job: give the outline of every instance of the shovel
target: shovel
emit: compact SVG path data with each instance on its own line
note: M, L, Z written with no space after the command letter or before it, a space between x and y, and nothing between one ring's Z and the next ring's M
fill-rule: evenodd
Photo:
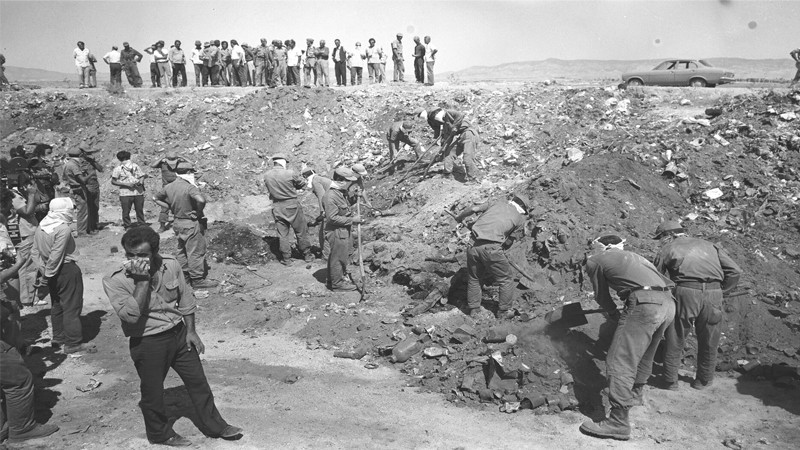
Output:
M587 314L594 314L608 312L606 309L582 310L582 305L578 302L574 302L549 312L545 314L545 320L548 324L562 326L560 327L571 328L583 325L588 324L586 317Z

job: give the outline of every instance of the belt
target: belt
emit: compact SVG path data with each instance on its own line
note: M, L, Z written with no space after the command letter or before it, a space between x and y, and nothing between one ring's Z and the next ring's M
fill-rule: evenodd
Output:
M630 293L643 290L646 291L653 291L662 292L671 291L673 287L653 286L642 286L644 287L633 288L629 290Z
M686 282L681 282L677 283L677 287L683 287L693 289L701 290L703 291L713 289L717 290L722 288L721 283L716 281L708 282L702 282L688 281Z
M497 242L493 241L478 239L473 238L472 242L472 246L475 247L486 245L494 244L497 245L502 245L502 243Z

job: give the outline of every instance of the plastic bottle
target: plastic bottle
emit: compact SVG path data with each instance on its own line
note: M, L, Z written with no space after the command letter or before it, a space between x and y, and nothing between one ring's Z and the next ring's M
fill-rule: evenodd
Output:
M422 343L414 337L409 337L395 345L392 351L392 361L395 363L401 363L407 361L412 356L421 351L423 347Z

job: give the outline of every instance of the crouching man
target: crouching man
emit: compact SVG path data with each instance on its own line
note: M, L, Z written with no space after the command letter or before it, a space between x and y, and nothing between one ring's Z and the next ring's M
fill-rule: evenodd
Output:
M611 410L608 417L599 422L586 421L579 427L582 433L595 437L628 440L630 436L629 408L640 403L643 388L652 372L653 358L664 332L674 319L675 303L671 293L674 283L664 276L648 261L640 255L623 250L624 240L614 234L597 238L593 243L597 252L588 258L584 268L593 286L596 302L608 311L610 317L618 317L618 324L607 354L606 365L609 399ZM619 314L610 293L612 288L626 305Z
M205 376L199 354L204 353L204 346L195 329L195 314L196 306L191 287L185 282L180 263L173 257L159 254L160 235L149 227L133 227L124 234L121 241L127 259L123 265L103 279L103 285L111 304L121 320L124 334L130 338L130 353L140 379L141 398L140 405L144 418L147 438L151 443L172 446L191 446L191 442L177 434L167 416L163 398L165 378L170 366L176 371L185 384L204 434L225 439L239 439L242 433L241 428L230 425L222 418L215 405L213 394Z

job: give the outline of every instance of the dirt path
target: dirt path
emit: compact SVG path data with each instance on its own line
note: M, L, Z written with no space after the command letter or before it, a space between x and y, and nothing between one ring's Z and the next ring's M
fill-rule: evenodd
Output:
M645 406L634 408L631 415L635 428L629 443L602 441L581 435L576 428L586 417L576 411L554 415L537 415L528 410L512 415L497 412L496 404L479 409L456 407L437 394L423 393L405 386L408 379L388 364L369 371L362 361L334 359L330 350L311 350L293 335L309 317L295 315L274 331L244 333L235 319L221 319L233 298L200 299L199 332L206 345L205 367L220 409L229 422L244 427L245 437L236 443L205 438L191 423L192 408L176 374L168 374L166 399L172 414L185 416L176 422L175 430L193 441L196 448L647 448L718 448L725 439L736 439L747 448L793 448L800 439L800 396L797 391L779 389L765 382L742 382L722 376L709 391L696 392L684 384L679 392L647 390ZM18 448L108 448L135 449L148 447L138 406L138 383L119 324L101 289L102 272L122 259L121 252L111 255L109 248L118 244L120 228L109 227L91 240L79 239L86 287L84 312L87 332L99 349L99 353L67 358L49 349L45 319L48 307L26 310L25 332L45 335L37 344L44 348L29 358L32 369L45 377L37 379L38 419L60 424L61 430L51 438L34 441ZM313 280L305 267L283 271L273 262L265 269L274 276L274 285L263 296L277 296ZM93 378L103 383L96 389L85 393L78 390ZM104 217L116 215L116 208L104 208ZM355 299L334 296L329 300L344 303ZM222 269L216 264L213 274Z

